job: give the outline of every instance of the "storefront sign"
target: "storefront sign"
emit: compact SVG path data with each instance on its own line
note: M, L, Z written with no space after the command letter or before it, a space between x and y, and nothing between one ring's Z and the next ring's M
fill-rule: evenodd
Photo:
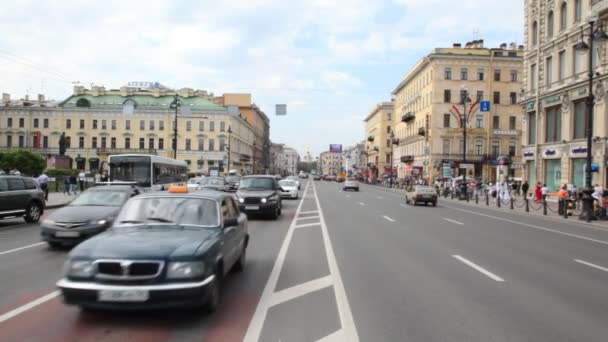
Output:
M523 169L525 168L525 164L521 163L514 163L511 165L511 169Z
M586 147L576 147L571 149L571 154L579 154L588 152Z
M559 151L554 149L548 149L544 151L544 156L548 158L555 158L559 157Z
M557 102L561 100L561 97L559 96L552 96L554 97L550 97L546 99L545 100L544 102L546 103L550 103Z
M460 168L465 169L474 169L474 164L465 163L461 163L460 166Z
M587 88L582 88L578 90L578 95L582 95L587 93Z
M516 130L493 130L493 134L496 135L505 135L514 136L518 135L518 131Z
M523 157L526 158L533 158L535 154L534 153L533 151L526 151L523 153Z

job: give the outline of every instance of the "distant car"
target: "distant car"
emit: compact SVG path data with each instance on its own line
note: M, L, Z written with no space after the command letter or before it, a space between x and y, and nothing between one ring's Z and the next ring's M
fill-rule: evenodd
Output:
M359 182L354 178L347 178L344 183L343 188L344 191L349 190L359 191Z
M37 181L32 178L17 176L12 176L0 175L0 218L15 217L24 217L25 221L29 223L37 222L44 213L45 206L44 193L39 187Z
M257 213L269 215L275 220L282 214L281 189L275 177L269 176L255 175L257 176L246 176L241 179L240 186L236 193L236 197L239 203L240 210L248 214L257 214Z
M316 181L321 180L321 176L317 174L316 174L314 175L313 176L313 180Z
M66 304L76 305L86 309L123 309L127 310L202 307L214 312L219 306L225 276L233 269L239 272L245 268L249 238L246 215L240 213L232 196L228 194L209 191L188 192L187 187L174 187L167 192L152 192L130 199L124 206L109 230L80 244L71 251L64 267L64 277L56 283Z
M281 197L284 198L288 198L297 199L299 195L298 190L297 183L293 181L289 180L282 180L278 182L281 188Z
M196 177L188 180L187 185L188 189L191 191L200 189L200 181L204 178L200 177Z
M225 177L225 181L227 188L228 191L235 192L239 189L238 188L241 177L237 175L229 175Z
M307 179L308 178L308 174L304 172L300 172L302 173L299 173L298 177L303 179Z
M296 182L298 190L302 189L301 188L301 186L299 178L296 176L289 176L285 179L290 180Z
M223 177L208 177L203 179L199 182L200 186L200 189L205 190L227 191L228 191L229 187L226 183Z
M328 175L324 177L324 180L327 181L336 181L336 178L338 178L334 175Z
M133 186L115 185L108 186L100 186L87 189L66 206L56 210L50 216L41 222L41 234L42 240L47 242L50 247L58 247L64 244L74 245L102 232L109 228L123 205L128 199L141 193L141 189Z
M433 206L437 206L437 192L433 187L421 185L410 186L410 187L406 189L405 200L406 204L411 204L415 205L418 203L422 202L426 205L431 202Z

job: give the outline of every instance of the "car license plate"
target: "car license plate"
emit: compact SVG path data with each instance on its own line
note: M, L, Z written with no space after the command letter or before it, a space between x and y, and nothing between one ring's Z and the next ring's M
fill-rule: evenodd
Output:
M245 206L245 210L259 210L259 206Z
M146 290L100 290L98 293L98 300L108 302L143 302L149 299L149 292Z
M57 237L79 237L80 235L80 233L79 232L75 232L65 231L67 232L59 231L61 232L56 232L55 235Z

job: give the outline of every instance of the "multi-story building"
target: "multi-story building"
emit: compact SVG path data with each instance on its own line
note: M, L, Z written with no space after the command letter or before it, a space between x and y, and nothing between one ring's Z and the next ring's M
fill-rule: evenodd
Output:
M580 187L585 185L585 169L587 149L586 136L586 127L589 117L586 103L589 97L588 77L589 67L588 58L589 50L577 51L574 46L581 41L581 32L589 33L589 21L594 20L596 26L605 26L608 15L608 0L537 1L525 0L525 36L526 48L524 62L525 79L523 96L521 101L525 109L525 118L523 142L524 150L523 155L526 165L526 178L532 183L539 181L546 184L552 190L557 190L561 184L570 183ZM593 184L599 183L608 186L606 156L608 128L606 97L608 75L607 71L608 61L604 44L596 40L592 54L592 70L596 74L594 88L595 104L593 112L592 147L593 162L601 165L598 172L593 174Z
M417 63L406 75L393 92L395 104L396 123L394 129L398 144L395 148L393 162L401 165L398 171L399 177L424 177L431 180L441 177L451 177L459 175L459 168L463 160L464 140L463 132L464 112L467 118L466 163L474 167L468 171L470 176L493 182L510 178L520 177L522 166L521 159L521 109L517 97L521 89L523 47L513 44L509 47L505 44L495 49L484 48L482 39L465 44L464 49L459 43L450 48L437 48ZM480 106L483 101L490 101L490 110L481 112ZM468 96L465 111L462 99L465 92Z
M349 174L360 174L361 172L366 170L365 145L363 142L349 147L345 148L343 153L344 167L345 171Z
M282 157L284 168L287 174L293 175L298 173L298 163L300 162L300 158L299 153L294 149L289 147L283 146Z
M383 102L378 104L373 108L365 119L365 124L366 144L365 151L367 159L368 171L368 178L375 179L385 174L390 174L392 171L391 164L391 139L392 127L394 123L394 102Z
M283 156L283 152L284 144L272 143L271 141L270 154L270 158L271 162L270 167L270 174L278 174L282 175L283 174L282 170L283 160L282 161Z
M320 166L321 174L336 175L342 171L343 165L343 158L342 153L338 152L331 152L327 151L320 154Z
M75 168L91 170L103 169L109 154L142 153L173 157L173 130L175 119L175 109L170 107L176 93L180 102L177 117L177 159L186 161L192 173L205 173L233 168L249 172L253 170L252 156L255 139L254 129L234 106L225 107L214 102L211 93L186 88L177 91L171 90L154 83L145 87L139 84L115 89L74 87L74 94L58 104L46 101L41 97L35 104L28 100L11 101L9 95L5 94L0 109L0 149L27 148L39 152L47 157L49 167L53 167L54 156L58 155L59 137L64 132L68 146L66 154L75 160Z

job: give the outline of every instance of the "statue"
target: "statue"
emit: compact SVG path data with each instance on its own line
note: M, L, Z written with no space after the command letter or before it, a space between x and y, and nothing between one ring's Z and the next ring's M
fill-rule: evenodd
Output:
M65 132L63 132L60 137L59 142L59 155L61 156L65 156L66 149L67 145L67 142L65 136Z

